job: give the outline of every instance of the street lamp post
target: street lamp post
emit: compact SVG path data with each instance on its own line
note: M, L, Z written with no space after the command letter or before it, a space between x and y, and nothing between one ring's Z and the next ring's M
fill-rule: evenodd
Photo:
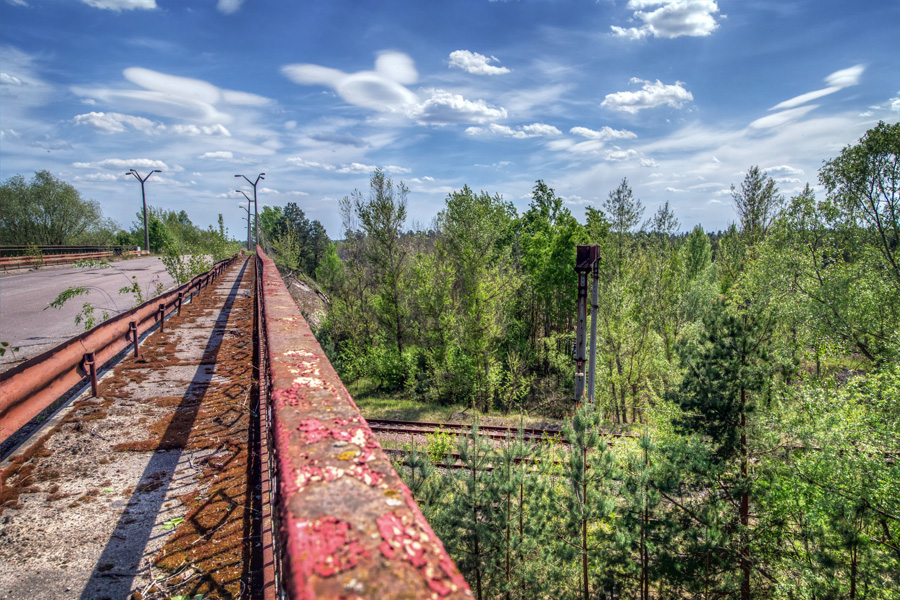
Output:
M148 253L150 252L149 243L149 236L147 214L147 209L145 189L145 183L153 173L158 173L162 171L158 170L152 170L146 177L142 178L136 170L132 168L126 175L131 175L141 182L143 210L144 232L144 246Z
M252 186L253 190L254 214L254 220L255 240L258 245L259 240L258 235L258 215L257 192L257 185L259 181L265 178L265 173L260 173L257 177L255 181L251 182L250 179L243 175L237 174L233 177L237 178L242 177Z
M251 229L250 206L252 201L250 197L242 190L234 190L239 193L240 193L247 199L248 203L246 210L247 210L247 247L248 253L251 249L251 237L250 239Z

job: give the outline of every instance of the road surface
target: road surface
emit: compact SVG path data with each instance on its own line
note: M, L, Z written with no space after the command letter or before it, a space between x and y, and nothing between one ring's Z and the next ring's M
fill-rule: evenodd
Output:
M112 316L133 307L136 301L133 294L120 294L119 290L125 286L130 286L135 276L144 293L144 300L155 297L158 282L166 290L174 285L158 256L112 262L112 268L51 267L31 271L14 273L0 277L0 340L20 349L15 355L8 351L0 359L0 372L39 354L84 331L83 325L75 325L75 317L82 309L85 302L93 304L98 321L105 310ZM62 309L46 308L59 294L69 287L87 286L91 293L70 299Z

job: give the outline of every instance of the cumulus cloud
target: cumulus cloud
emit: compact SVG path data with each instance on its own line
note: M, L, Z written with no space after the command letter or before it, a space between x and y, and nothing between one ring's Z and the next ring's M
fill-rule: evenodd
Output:
M787 165L775 165L763 169L764 172L773 177L777 177L800 176L804 175L804 170Z
M210 159L229 160L233 159L233 153L230 151L210 151L202 154L197 158L204 159Z
M85 114L78 115L73 118L74 124L88 126L104 133L123 133L129 128L148 133L158 133L165 128L162 124L145 118L119 113L90 112Z
M605 126L598 131L583 127L574 127L570 129L570 133L593 140L606 141L614 139L632 139L637 137L636 133L626 130L616 130Z
M260 106L270 103L269 99L253 94L222 89L205 81L166 74L141 67L129 67L123 71L124 78L142 89L98 88L73 87L72 91L77 95L88 99L123 105L140 112L146 112L165 117L188 119L214 124L233 122L233 116L219 109L224 105L249 106Z
M228 15L232 14L238 10L242 5L244 0L219 0L216 7L218 11L224 14Z
M850 86L857 85L865 69L864 65L859 64L849 68L837 71L825 78L828 87L802 94L773 106L768 110L779 110L791 108L805 104L811 101L834 93Z
M505 67L491 65L492 62L499 62L499 59L493 56L488 57L481 54L472 52L465 50L458 50L453 52L449 55L451 67L458 68L472 74L481 75L496 75L510 73L509 69Z
M81 168L120 169L140 168L143 169L152 169L169 170L168 166L164 161L143 158L137 159L119 159L113 158L95 162L78 162L72 163L72 167Z
M81 0L86 4L95 8L110 10L116 12L120 12L128 10L152 10L157 8L155 0Z
M216 124L207 126L199 126L191 124L179 124L171 127L172 131L178 134L192 136L206 135L213 136L231 137L231 133L227 128L220 124Z
M518 139L524 139L538 137L549 137L561 135L561 131L554 126L541 123L537 123L521 126L514 128L507 126L492 123L486 127L470 127L466 129L466 133L470 135L479 135L490 134L501 135Z
M502 107L489 106L484 100L469 100L458 94L439 89L425 90L429 97L422 102L408 107L406 115L422 124L441 125L459 123L487 123L507 118L507 111Z
M666 105L679 109L684 103L693 100L693 94L683 87L683 82L678 81L673 85L664 84L659 80L653 82L636 78L632 78L629 83L642 85L642 89L638 91L625 91L608 94L600 106L633 114L637 114L641 110Z
M301 157L290 157L285 161L300 168L318 170L323 170L330 171L335 170L335 166L330 164L307 160Z
M652 37L672 39L683 36L698 37L708 36L719 27L714 15L720 11L715 0L630 0L626 8L634 11L632 19L642 21L642 26L625 28L611 25L612 35L627 39L636 40Z
M628 160L638 156L638 152L633 149L624 150L615 146L614 149L607 152L604 157L605 160L613 162L618 162Z
M280 70L284 76L295 83L306 85L319 85L332 88L340 97L350 104L380 111L389 111L396 110L407 104L414 104L417 100L416 95L404 86L416 83L418 76L413 60L407 54L396 52L382 52L375 61L375 70L346 73L339 70L312 64L295 64L283 66Z
M345 165L337 169L336 172L345 174L350 173L370 173L376 170L377 166L354 162L347 165Z

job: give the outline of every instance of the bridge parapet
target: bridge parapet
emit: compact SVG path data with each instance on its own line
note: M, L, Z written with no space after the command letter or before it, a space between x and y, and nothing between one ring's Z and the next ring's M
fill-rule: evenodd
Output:
M262 372L261 393L268 418L268 438L274 499L275 532L280 582L285 594L292 599L331 598L472 598L466 582L427 522L321 348L287 290L273 262L257 247Z

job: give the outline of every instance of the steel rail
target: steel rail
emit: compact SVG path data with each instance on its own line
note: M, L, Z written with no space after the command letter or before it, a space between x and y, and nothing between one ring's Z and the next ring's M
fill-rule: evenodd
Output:
M265 339L266 371L260 375L268 400L275 497L273 512L281 589L279 593L291 599L381 598L386 599L413 598L471 599L471 591L419 509L316 340L273 263L257 245L257 275L260 279L261 335Z
M218 277L239 255L230 258L215 264L208 272L195 276L192 280L133 309L118 315L73 338L35 357L0 374L0 442L4 441L87 376L91 380L93 394L97 395L97 370L105 363L130 346L134 348L135 357L139 355L139 338L158 323L161 329L165 327L165 315L179 309L185 298L199 292Z

